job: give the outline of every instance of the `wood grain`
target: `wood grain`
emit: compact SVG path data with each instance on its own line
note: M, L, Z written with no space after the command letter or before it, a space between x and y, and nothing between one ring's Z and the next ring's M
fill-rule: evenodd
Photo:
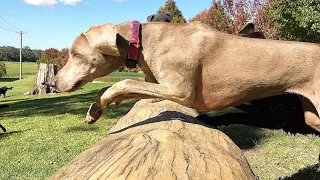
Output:
M169 180L172 179L224 179L228 180L251 179L256 179L250 167L241 150L233 143L231 139L221 132L197 121L194 117L198 115L196 111L173 102L165 100L158 102L154 100L141 100L134 105L129 113L120 119L116 126L111 129L108 135L95 145L79 155L73 160L54 174L50 179L108 179L112 180L123 179L132 179L136 180L153 179Z

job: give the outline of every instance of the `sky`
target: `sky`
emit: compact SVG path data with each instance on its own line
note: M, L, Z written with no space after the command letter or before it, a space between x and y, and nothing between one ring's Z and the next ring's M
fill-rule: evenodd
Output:
M20 47L20 34L8 30L18 31L23 31L23 46L28 46L33 49L40 49L44 50L53 47L58 49L69 48L76 36L90 28L92 25L105 23L107 22L115 24L133 20L137 20L142 23L146 22L147 16L156 13L159 8L165 4L166 0L1 0L0 11L0 46L9 46ZM175 0L177 6L182 12L186 20L193 17L201 11L210 7L212 0Z

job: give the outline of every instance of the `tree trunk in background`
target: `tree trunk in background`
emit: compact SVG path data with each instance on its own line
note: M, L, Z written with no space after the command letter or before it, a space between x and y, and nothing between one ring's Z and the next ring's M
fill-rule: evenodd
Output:
M49 84L57 73L57 65L53 64L49 64L41 63L39 65L39 70L37 76L36 83L32 89L28 92L24 93L24 95L31 95L40 94L53 93L55 92L53 88L51 88Z
M158 102L154 102L150 99L137 102L128 114L121 118L116 125L110 130L109 134L91 148L82 153L54 174L50 179L108 179L112 180L123 179L158 179L162 180L179 179L209 179L246 180L255 179L254 174L241 150L236 146L230 138L218 130L202 124L194 118L199 114L194 110L173 102L165 100Z

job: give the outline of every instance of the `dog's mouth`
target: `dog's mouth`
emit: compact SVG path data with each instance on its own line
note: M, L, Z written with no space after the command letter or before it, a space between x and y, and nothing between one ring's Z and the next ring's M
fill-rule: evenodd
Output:
M73 92L79 89L87 83L83 80L80 80L76 82L68 92Z

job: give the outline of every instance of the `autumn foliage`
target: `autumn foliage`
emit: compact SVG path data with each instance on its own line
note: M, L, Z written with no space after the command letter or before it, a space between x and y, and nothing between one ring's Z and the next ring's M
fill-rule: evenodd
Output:
M49 48L42 52L42 56L37 60L38 65L40 63L48 63L57 64L59 70L66 64L69 56L69 49L67 48L65 48L60 51L54 48Z
M198 14L193 18L189 21L200 21L210 25L216 29L223 31L228 33L235 34L244 27L247 23L252 22L264 32L265 32L267 37L272 38L276 36L276 30L273 23L268 17L266 11L270 4L271 0L213 0L209 9L203 11Z

